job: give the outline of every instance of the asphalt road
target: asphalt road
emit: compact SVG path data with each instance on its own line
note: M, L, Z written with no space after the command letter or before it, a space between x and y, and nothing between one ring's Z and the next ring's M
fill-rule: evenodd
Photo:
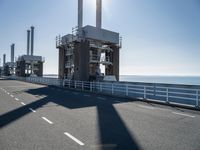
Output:
M0 80L0 150L132 150L136 149L155 150L200 150L200 112L191 110L183 109L136 101L130 101L126 99L112 97L68 90L54 87L50 87L17 81L7 80Z

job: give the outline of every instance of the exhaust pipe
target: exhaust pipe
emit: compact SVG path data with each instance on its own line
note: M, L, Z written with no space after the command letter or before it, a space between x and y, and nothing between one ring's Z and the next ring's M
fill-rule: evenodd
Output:
M11 61L13 64L14 60L14 50L15 44L12 44L11 47Z
M6 54L3 54L3 66L5 66L6 60Z
M78 0L78 27L79 29L82 28L83 24L83 0Z
M102 0L96 0L96 26L97 28L101 28L102 26Z
M34 28L35 27L31 26L31 55L33 55L34 51Z
M27 55L29 55L30 51L29 53L30 45L30 30L27 30Z

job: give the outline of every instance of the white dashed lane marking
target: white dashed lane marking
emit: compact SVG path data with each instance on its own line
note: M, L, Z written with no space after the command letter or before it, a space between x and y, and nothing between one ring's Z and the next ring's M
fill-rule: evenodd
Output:
M35 113L37 112L33 109L31 108L30 108L29 109L29 110Z
M17 101L19 101L19 99L17 98L14 99Z
M13 98L15 96L11 95L9 95Z
M26 104L23 102L20 103L25 106Z
M139 107L147 109L154 110L155 108L150 106L140 105L136 105Z
M45 117L41 117L41 118L50 124L52 124L54 123Z
M70 134L66 132L64 132L64 134L73 140L77 143L82 146L85 144Z
M184 116L188 117L195 118L195 116L183 113L175 112L171 112L174 114Z

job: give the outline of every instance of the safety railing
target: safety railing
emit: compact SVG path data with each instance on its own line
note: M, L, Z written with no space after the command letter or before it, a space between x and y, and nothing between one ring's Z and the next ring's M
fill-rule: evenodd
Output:
M62 87L84 91L96 92L98 93L107 94L124 97L146 100L157 101L169 104L176 104L200 108L200 86L194 85L185 85L171 84L149 83L126 82L97 82L81 81L67 80L63 80L55 78L30 77L24 78L26 77L18 77L12 76L11 79L19 80L34 83L44 84L49 85L53 85Z
M76 89L86 91L96 92L100 93L113 95L131 98L149 100L153 101L157 101L165 103L184 105L194 107L200 107L200 86L190 85L167 84L147 83L140 83L112 82L90 82L80 81L64 80L62 85L68 88Z
M37 77L24 77L10 76L11 77L7 77L10 79L23 81L32 83L36 83L40 84L49 85L59 86L63 86L63 80L56 78L51 78Z

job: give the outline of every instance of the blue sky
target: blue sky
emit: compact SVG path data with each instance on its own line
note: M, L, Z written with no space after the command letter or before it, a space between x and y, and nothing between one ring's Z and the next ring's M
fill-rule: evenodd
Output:
M123 39L123 47L120 52L121 53L120 62L120 74L137 75L200 75L200 0L103 0L103 28L119 32ZM35 54L44 56L46 60L44 66L44 73L57 73L58 67L58 51L55 47L55 37L59 34L63 35L71 32L72 27L77 26L77 0L0 0L0 59L5 52L7 55L7 60L10 60L10 44L16 43L15 57L26 53L26 31L31 25L35 25ZM84 0L84 25L95 25L95 0Z

